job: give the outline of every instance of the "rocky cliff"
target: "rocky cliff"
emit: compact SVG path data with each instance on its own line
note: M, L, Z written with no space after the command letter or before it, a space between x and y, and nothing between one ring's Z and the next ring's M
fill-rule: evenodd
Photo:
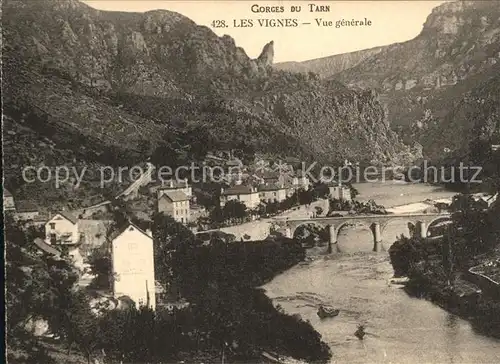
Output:
M428 17L420 34L413 40L384 47L381 52L365 60L356 66L336 75L335 78L354 86L379 88L386 92L397 91L404 92L415 88L425 90L445 88L487 70L500 60L500 7L497 1L459 1L444 4L435 8Z
M469 100L467 94L472 93L479 103L486 105L495 105L491 92L494 82L489 81L498 71L500 60L500 4L496 1L458 1L446 3L435 8L428 17L420 34L412 40L379 48L375 54L371 54L349 67L339 72L334 68L329 68L327 62L328 58L300 63L301 66L313 71L323 69L322 75L342 82L354 89L379 89L381 100L387 105L392 126L408 143L414 140L420 141L427 155L434 156L441 154L445 148L452 149L456 146L467 142L472 136L467 131L480 121L470 119L470 113L464 111L464 107L471 107L470 102L463 102L464 97ZM459 117L452 117L456 108L460 109ZM360 52L365 55L369 50Z
M408 150L389 128L385 110L376 93L351 91L336 81L319 80L314 76L294 74L273 69L273 42L267 43L258 59L252 59L228 36L219 37L210 30L177 13L163 10L143 13L101 12L75 0L6 1L4 8L4 95L10 130L5 130L7 139L34 136L20 145L9 139L10 149L5 152L7 166L13 171L21 164L47 153L63 159L59 150L70 160L96 160L100 163L124 163L143 159L166 140L172 141L172 150L184 153L189 144L194 154L210 149L235 148L264 151L278 155L295 155L308 160L330 161L348 159L360 160L366 157L385 162L408 157ZM47 150L38 148L40 137L52 146Z

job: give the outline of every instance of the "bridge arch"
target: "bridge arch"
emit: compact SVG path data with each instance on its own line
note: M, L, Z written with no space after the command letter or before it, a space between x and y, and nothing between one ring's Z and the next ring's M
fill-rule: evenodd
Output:
M297 235L301 230L306 229L314 227L317 228L318 234L321 234L328 226L329 225L325 224L312 220L314 221L305 221L297 225L293 230L294 231L290 231L290 237L296 239L298 239ZM328 234L323 238L327 241L324 242L328 244L329 238Z
M431 229L440 223L445 222L450 222L451 224L452 220L451 215L445 215L443 216L439 216L433 219L428 222L425 231L425 237L427 237L432 230Z
M387 240L387 227L397 221L401 221L407 224L410 235L419 236L423 238L427 238L428 228L428 223L432 225L440 221L450 220L450 216L446 214L429 213L429 214L421 213L417 214L374 215L325 217L319 218L287 219L275 220L284 229L287 237L292 238L296 234L296 230L305 225L315 225L321 228L328 227L329 233L329 247L328 251L339 250L338 238L339 232L344 230L349 225L362 226L371 230L374 246L373 250L380 251L383 247L383 239ZM362 250L366 250L366 244L357 247Z
M385 222L381 224L381 232L382 238L385 244L392 245L397 238L402 234L408 237L411 237L417 233L420 225L420 220L409 217L407 218L395 217L385 221ZM405 227L401 229L401 227L397 230L403 230L393 235L396 236L390 236L390 228L396 224L402 225ZM394 233L394 231L391 232Z
M291 237L295 236L296 233L299 228L303 228L309 226L315 226L319 228L324 229L328 226L328 224L324 224L318 221L314 220L309 220L311 221L304 221L293 227L289 227L290 229L290 233Z
M351 250L353 245L360 245L353 250L358 251L378 251L382 249L381 240L380 225L378 222L357 220L354 219L352 220L343 221L343 222L333 229L330 229L330 235L334 234L334 237L331 236L331 242L335 243L338 251L343 252L346 250ZM343 231L350 227L357 229L361 228L370 232L371 241L371 245L367 245L364 243L350 241L345 244L339 241L339 234ZM358 230L359 234L363 230Z

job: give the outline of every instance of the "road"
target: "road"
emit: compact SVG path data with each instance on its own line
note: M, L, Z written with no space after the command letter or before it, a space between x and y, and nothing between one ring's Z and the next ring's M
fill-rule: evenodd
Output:
M246 235L250 236L250 240L264 240L269 235L272 222L275 217L286 218L306 218L311 217L316 207L321 207L324 213L320 216L325 216L328 211L328 199L323 199L314 202L309 206L302 205L294 210L289 210L282 213L272 218L265 218L241 224L214 230L210 230L201 232L199 233L204 233L212 231L221 231L225 233L235 235L236 240L240 240Z

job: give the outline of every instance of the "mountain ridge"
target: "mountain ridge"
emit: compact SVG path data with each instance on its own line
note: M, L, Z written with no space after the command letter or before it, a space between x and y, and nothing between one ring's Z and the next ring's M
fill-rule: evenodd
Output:
M296 155L306 161L314 160L324 163L339 163L345 159L359 160L368 155L379 163L396 163L413 158L410 149L401 143L390 128L386 113L375 92L359 92L350 90L335 80L322 80L313 75L300 75L272 69L274 50L272 41L267 44L258 58L252 59L228 36L219 37L209 29L177 13L165 10L142 13L107 12L94 9L75 0L10 1L4 4L4 31L5 102L13 134L18 135L24 127L54 142L53 150L63 145L68 160L89 160L100 163L129 164L147 158L154 150L167 144L173 154L185 156L187 149L191 154L185 158L199 158L209 149L237 149L268 152L278 156ZM28 162L31 158L13 158L8 155L33 154L34 141L18 147L10 140L11 149L5 152L9 174L15 174L16 166ZM74 140L69 146L66 140Z
M353 67L365 60L367 58L382 51L385 46L381 46L344 53L298 62L296 61L282 62L274 64L275 69L293 72L313 72L322 77L328 77Z
M469 132L478 121L467 120L465 111L460 112L460 117L451 124L446 120L461 103L462 94L477 89L483 89L484 97L474 93L479 102L493 101L492 96L481 83L494 90L493 85L487 82L495 73L500 61L500 7L497 1L457 1L445 3L433 9L426 19L422 30L414 39L382 47L374 54L366 56L361 62L353 63L348 67L338 72L319 62L304 64L302 66L324 67L323 77L339 81L356 90L375 89L380 93L380 99L387 107L392 128L397 131L406 143L417 141L423 145L425 154L431 158L438 157L443 151L468 142L470 138ZM462 134L447 131L449 127L456 130L463 130ZM446 138L436 137L431 133L446 134ZM423 127L429 123L433 124L433 128Z

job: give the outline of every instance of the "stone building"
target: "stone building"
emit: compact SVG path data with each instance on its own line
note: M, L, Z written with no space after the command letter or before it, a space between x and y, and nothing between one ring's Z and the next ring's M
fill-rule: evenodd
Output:
M237 200L241 202L249 209L254 209L260 204L260 200L259 193L256 188L252 186L241 185L237 185L226 189L221 189L220 204L222 208L228 201L233 200Z
M188 196L183 192L178 190L168 190L161 194L158 200L158 212L166 214L171 216L177 221L181 223L188 223L190 220L190 200Z

